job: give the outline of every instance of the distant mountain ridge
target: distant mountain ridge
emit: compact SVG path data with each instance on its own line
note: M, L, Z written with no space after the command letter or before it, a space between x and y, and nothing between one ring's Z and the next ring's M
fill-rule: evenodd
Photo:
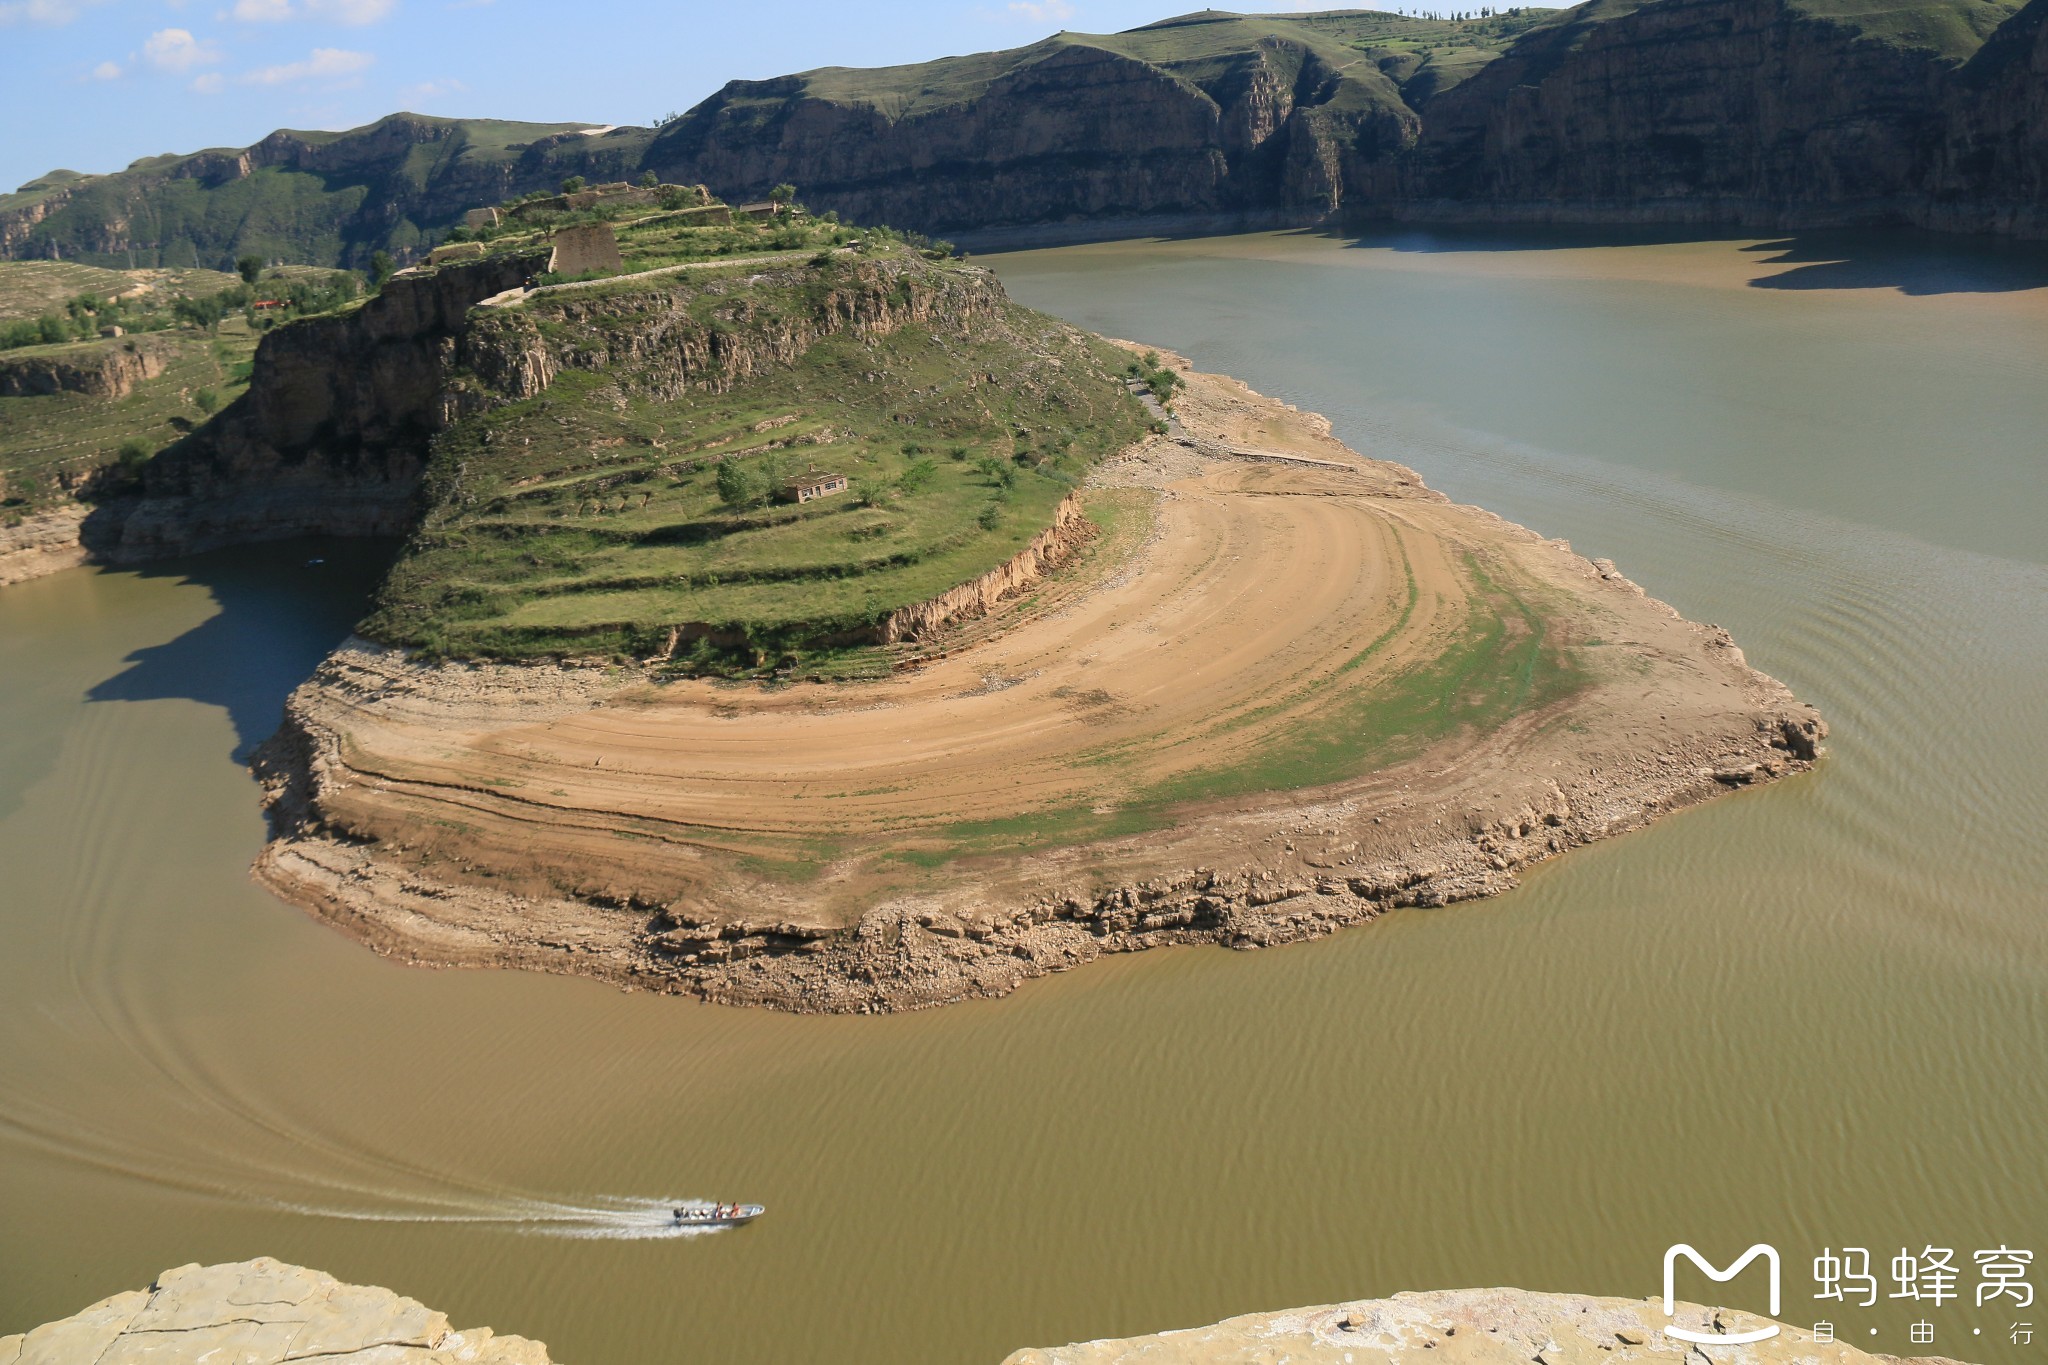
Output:
M966 235L1055 226L1102 231L1160 216L1305 222L1336 214L1433 220L1687 223L1765 228L1881 223L2048 238L2048 0L1656 0L1591 0L1576 7L1444 22L1366 11L1250 16L1205 11L1111 36L1063 33L1022 48L878 70L825 69L763 81L736 81L661 128L522 124L398 114L344 134L276 132L251 148L152 158L105 177L58 171L0 199L0 256L77 258L104 264L224 266L244 252L324 264L361 264L377 248L408 254L435 240L469 208L581 175L594 181L652 172L742 200L794 182L812 208L937 234Z

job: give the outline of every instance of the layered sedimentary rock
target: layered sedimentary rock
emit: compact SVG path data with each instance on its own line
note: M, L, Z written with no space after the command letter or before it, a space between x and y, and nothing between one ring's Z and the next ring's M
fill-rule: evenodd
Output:
M168 347L147 337L121 341L109 341L61 349L0 356L0 397L34 397L66 392L107 399L124 398L138 384L165 373Z
M1846 223L1944 221L1934 202L1945 164L1949 197L1971 201L2011 193L2021 182L2002 166L1961 167L1945 155L1949 121L1982 103L1982 91L1961 76L1960 61L2004 13L1988 6L1956 15L1928 15L1926 29L1879 32L1782 0L1595 0L1526 35L1501 58L1428 107L1422 140L1400 168L1394 208L1403 215L1547 221L1720 223L1783 226Z
M994 569L935 598L894 612L877 628L878 643L889 644L922 637L951 622L986 615L1005 599L1032 588L1069 558L1091 535L1093 528L1076 497L1070 494L1056 509L1053 524L1033 538L1015 557Z
M273 1365L312 1360L376 1362L380 1365L549 1365L545 1344L513 1336L499 1337L487 1328L452 1331L445 1315L385 1289L344 1284L322 1273L262 1258L205 1267L192 1264L166 1271L147 1288L118 1293L71 1316L18 1335L0 1337L0 1365L136 1365L140 1362L232 1361L239 1365Z
M227 270L240 253L315 264L365 266L376 248L405 253L473 208L535 189L553 189L567 175L616 180L642 156L647 130L625 130L622 136L586 136L579 125L464 121L400 113L343 133L277 130L249 147L145 158L112 175L55 172L0 198L0 257L98 260L116 266L205 264Z
M659 133L646 154L649 166L746 196L785 180L801 185L809 201L860 221L883 221L942 231L1153 215L1266 211L1313 219L1337 207L1342 195L1340 162L1348 155L1400 147L1414 136L1417 120L1390 79L1349 52L1266 35L1182 62L1164 55L1167 35L1144 31L1162 50L1159 61L1070 34L1006 55L1000 71L955 102L937 101L894 114L887 99L848 97L805 77L732 84ZM906 91L922 69L903 68Z
M1950 101L1943 138L1932 179L1934 201L1927 214L1931 225L1970 231L1997 232L2030 237L2048 237L2048 0L2034 0L1995 33L1953 80L1962 97Z
M1667 1323L1709 1336L1747 1332L1769 1326L1770 1320L1731 1310L1680 1303L1668 1318L1660 1301L1599 1298L1501 1288L1428 1292L1232 1318L1213 1326L1016 1352L1003 1365L1248 1365L1281 1360L1296 1365L1384 1365L1426 1357L1437 1365L1519 1365L1598 1361L1606 1365L1670 1365L1683 1360L1708 1360L1734 1365L1894 1365L1900 1358L1873 1354L1839 1341L1818 1341L1807 1330L1781 1324L1776 1335L1756 1343L1700 1346L1665 1336Z
M250 389L220 416L146 465L139 496L102 505L85 523L85 539L95 556L107 562L128 562L230 544L308 534L398 535L410 524L429 439L451 418L444 397L456 356L456 338L476 302L525 282L545 261L516 254L463 263L422 275L400 275L360 308L300 322L267 334L257 350Z
M1199 13L1115 35L1060 34L1021 49L867 72L830 68L762 81L737 81L661 128L619 128L596 137L535 125L530 142L492 142L480 127L401 114L344 135L276 133L247 149L151 159L108 177L57 173L0 200L0 255L229 262L245 248L327 263L362 262L375 245L407 253L427 246L471 208L580 173L599 180L650 171L740 200L794 182L814 209L962 238L995 230L1091 225L1098 235L1140 231L1165 219L1210 226L1315 220L1331 213L1491 221L1665 222L1767 226L1884 223L2043 236L2048 70L2042 0L1947 0L1874 10L1830 0L1591 0L1555 16L1447 22L1348 12L1289 17Z

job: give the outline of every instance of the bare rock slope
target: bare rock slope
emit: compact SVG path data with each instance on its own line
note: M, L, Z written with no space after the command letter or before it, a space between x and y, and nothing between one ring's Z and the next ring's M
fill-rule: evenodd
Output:
M550 1365L545 1344L514 1336L497 1336L488 1328L453 1331L445 1315L383 1288L347 1285L323 1273L262 1258L206 1267L193 1264L166 1271L149 1288L118 1293L71 1316L20 1335L0 1337L0 1365L135 1365L146 1360L161 1365L209 1360L240 1365L272 1365L305 1360L392 1365Z

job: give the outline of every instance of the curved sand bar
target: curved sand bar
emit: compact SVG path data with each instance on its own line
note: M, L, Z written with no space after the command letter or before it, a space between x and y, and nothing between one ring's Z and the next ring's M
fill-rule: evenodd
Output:
M909 648L887 680L760 689L595 667L423 666L361 641L338 651L292 700L286 727L264 756L278 834L257 865L267 884L381 951L421 963L549 969L736 1002L830 1011L910 1008L994 993L1105 952L1189 941L1254 946L1313 936L1401 905L1433 905L1507 889L1517 866L1811 762L1825 728L1782 685L1750 669L1724 632L1686 622L1603 564L1426 489L1412 470L1362 458L1330 437L1326 423L1221 378L1189 373L1177 439L1157 438L1101 471L1085 498L1102 531L1071 567L992 616Z

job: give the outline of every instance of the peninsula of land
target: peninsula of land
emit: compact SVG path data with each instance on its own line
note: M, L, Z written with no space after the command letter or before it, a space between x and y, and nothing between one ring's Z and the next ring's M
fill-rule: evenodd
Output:
M1176 944L1279 945L1410 908L1499 893L1530 863L1814 762L1824 725L1717 629L1686 622L1606 564L1429 490L1412 470L1350 451L1322 420L1144 345L1111 342L1015 303L994 274L938 246L776 201L736 209L699 186L618 183L477 210L463 240L363 296L309 295L305 315L276 324L249 305L244 340L175 329L131 354L122 338L67 342L47 354L50 374L141 370L143 354L219 366L254 343L234 397L183 417L170 390L97 397L66 390L8 399L20 513L0 545L8 578L310 533L404 538L360 632L299 689L259 759L275 835L256 871L279 894L380 951L416 963L564 971L640 988L799 1011L895 1011L996 994L1103 954ZM125 402L175 434L160 451L108 457L100 431L129 417ZM81 301L80 331L116 304Z
M1506 890L1526 864L1812 764L1826 727L1780 684L1750 668L1726 632L1686 621L1604 563L1427 489L1411 469L1358 456L1322 420L1168 357L1181 382L1175 434L1150 436L1098 467L1074 497L1096 532L1059 576L903 648L886 677L761 687L664 677L658 664L431 662L361 639L340 648L290 701L285 728L263 753L277 834L257 864L266 885L381 952L419 964L516 967L582 974L633 987L799 1011L888 1011L996 994L1107 953L1198 942L1252 948L1316 937L1402 907L1436 906Z

